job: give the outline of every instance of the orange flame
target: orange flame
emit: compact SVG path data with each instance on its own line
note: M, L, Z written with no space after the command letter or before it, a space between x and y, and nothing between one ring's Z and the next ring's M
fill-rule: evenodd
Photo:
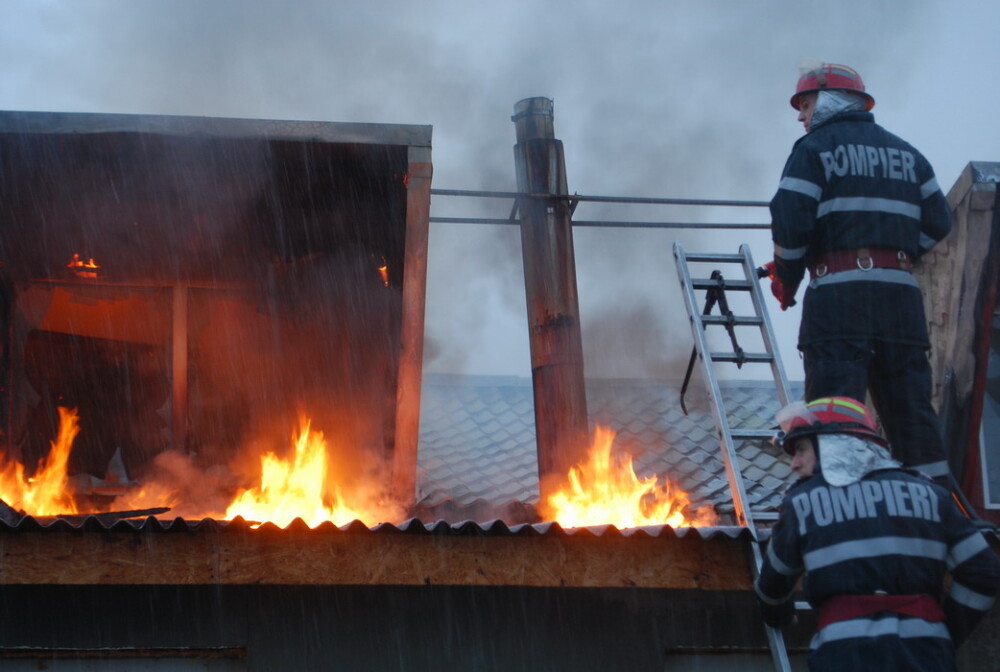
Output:
M365 512L353 509L344 502L339 486L327 484L328 463L326 442L322 433L311 431L311 421L303 420L299 436L293 436L294 454L287 460L280 458L271 451L261 456L261 477L259 485L240 491L225 513L226 519L241 516L246 520L259 522L270 521L283 528L296 518L301 518L310 528L328 520L340 525L370 517Z
M357 519L368 525L401 517L403 512L391 503L379 500L377 496L356 487L361 504L355 507L346 503L338 485L329 483L327 444L322 433L312 431L310 421L303 419L300 434L293 436L294 454L286 461L269 452L261 457L261 478L258 486L240 490L225 511L225 518L240 516L256 523L268 521L283 527L299 517L312 527L327 520L341 526ZM12 507L34 516L71 515L80 513L68 484L67 467L74 440L80 431L78 412L59 407L60 422L57 440L52 442L49 454L40 460L34 477L26 477L22 463L7 460L0 453L0 498ZM201 509L195 501L184 501L186 492L168 480L161 482L154 480L141 488L117 498L114 502L120 506L181 506L189 516ZM166 461L175 479L180 473L190 482L193 469L186 463L179 465Z
M382 257L379 265L377 268L380 277L384 286L389 287L390 283L388 269L388 264L384 257Z
M60 422L57 439L52 443L48 456L40 460L35 475L29 478L25 477L23 464L11 462L0 456L0 497L14 508L23 510L27 515L40 516L78 513L77 508L72 496L68 491L67 465L73 442L80 430L77 411L59 407Z
M669 482L660 484L656 476L640 479L633 470L631 456L626 455L617 465L610 454L616 434L609 428L598 426L586 461L570 469L567 485L548 497L546 503L552 518L565 527L578 527L611 524L620 529L648 525L668 525L672 527L714 525L719 519L710 505L704 506L692 511L689 495Z
M97 278L97 269L101 267L96 264L93 258L89 258L86 262L81 258L79 254L74 253L70 261L67 265L78 277L93 278Z

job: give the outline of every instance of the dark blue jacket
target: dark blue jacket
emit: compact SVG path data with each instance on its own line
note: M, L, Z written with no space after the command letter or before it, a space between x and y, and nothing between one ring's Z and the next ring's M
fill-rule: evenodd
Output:
M789 623L793 614L793 592L802 573L805 599L816 609L831 597L843 595L910 595L925 594L944 601L945 625L888 611L829 625L816 634L812 646L809 669L866 670L954 670L954 644L960 643L993 605L1000 581L1000 562L974 524L958 508L947 491L914 472L894 469L873 472L858 482L842 488L829 486L820 474L799 482L788 491L767 549L764 563L755 587L766 623L778 627ZM950 572L953 581L946 597L943 589L945 574Z
M928 161L912 146L876 124L869 112L846 112L835 116L797 141L785 166L778 190L770 205L777 274L786 285L795 286L803 279L806 268L827 252L874 246L904 252L915 260L946 236L951 228L951 212ZM929 347L921 293L913 276L904 270L879 268L868 272L859 270L836 273L811 282L805 296L799 338L800 347L820 340L868 338Z

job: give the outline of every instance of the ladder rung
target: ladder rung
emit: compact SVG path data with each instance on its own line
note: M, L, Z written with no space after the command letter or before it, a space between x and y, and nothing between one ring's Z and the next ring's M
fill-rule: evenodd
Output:
M770 429L755 430L739 429L731 429L730 434L733 439L740 440L748 440L759 439L770 440L775 436L776 430Z
M737 263L742 263L744 259L743 255L737 254L700 253L686 253L685 257L688 262L714 262Z
M731 317L719 315L701 315L700 317L703 324L720 325L724 326L731 324L743 326L759 326L763 324L763 318L755 316L733 316Z
M773 355L768 353L743 353L741 356L734 352L714 352L709 355L712 361L718 362L745 363L768 363L774 360Z
M722 287L727 290L750 290L752 286L752 282L747 280L738 280L724 279L722 284L715 280L709 279L698 278L691 280L691 285L693 289L702 290L716 289Z
M755 521L766 522L776 522L778 519L778 512L769 510L770 511L756 511L752 512L752 516Z

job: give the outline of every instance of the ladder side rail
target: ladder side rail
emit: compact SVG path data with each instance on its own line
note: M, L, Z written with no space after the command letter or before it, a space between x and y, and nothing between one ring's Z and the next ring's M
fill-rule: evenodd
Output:
M783 635L781 629L764 624L774 667L779 672L790 672L791 668ZM751 544L753 558L752 573L755 583L763 565L763 557L760 543L754 539Z
M747 278L753 286L750 293L756 314L761 318L761 335L766 349L773 357L771 364L772 373L777 386L779 402L781 407L787 406L790 402L788 381L774 333L774 329L769 316L760 285L756 275L757 271L748 245L744 243L740 247L740 251L743 258L743 267Z
M709 387L713 417L720 438L722 455L727 474L738 524L749 529L756 543L758 533L752 519L741 471L733 442L732 436L719 385L712 367L711 354L697 308L684 250L679 242L674 242L675 263L681 284L690 322L698 357L702 361Z
M740 248L745 276L753 286L750 292L756 315L761 318L760 329L765 348L772 356L770 364L774 380L776 384L779 403L783 408L790 402L789 385L771 322L757 275L757 268L748 245L743 243ZM788 672L791 668L783 635L780 629L764 624L774 667L780 672ZM763 564L761 548L759 543L753 543L755 580Z

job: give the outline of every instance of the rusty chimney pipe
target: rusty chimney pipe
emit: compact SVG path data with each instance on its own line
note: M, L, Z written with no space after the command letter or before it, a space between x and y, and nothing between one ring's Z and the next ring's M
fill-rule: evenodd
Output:
M519 199L520 222L533 383L540 492L542 504L564 479L570 467L580 462L589 444L582 347L571 218L562 142L553 137L553 100L536 96L515 103L512 120L515 124L517 141L514 150L519 193L527 194Z

